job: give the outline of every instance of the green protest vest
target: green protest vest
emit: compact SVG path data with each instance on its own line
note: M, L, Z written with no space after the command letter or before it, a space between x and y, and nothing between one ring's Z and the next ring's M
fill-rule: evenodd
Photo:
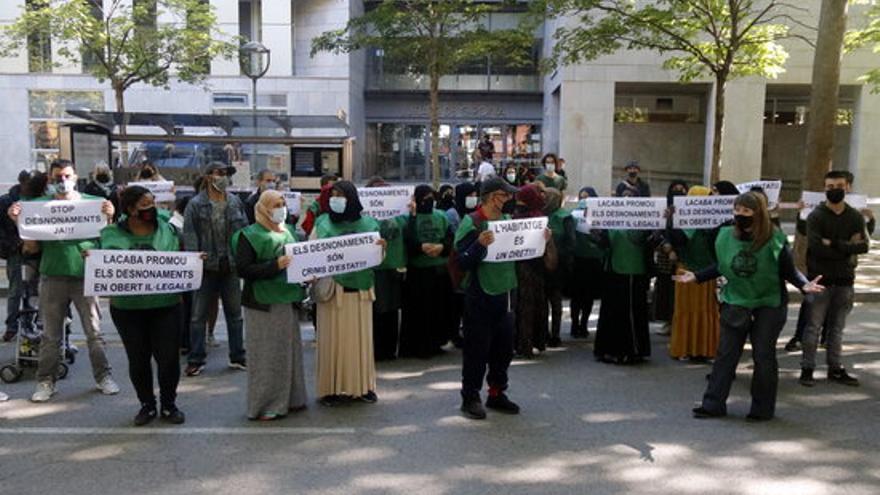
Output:
M380 228L379 223L374 219L370 217L364 216L357 220L352 222L334 222L330 219L330 215L323 215L317 219L315 228L318 239L323 239L356 233L379 232ZM346 274L338 275L333 277L335 281L344 287L351 289L364 290L368 290L372 288L374 283L374 277L373 268Z
M688 242L681 254L681 258L688 270L697 272L707 268L713 264L714 260L712 256L711 235L711 230L699 229L685 229L684 233L688 239Z
M40 241L42 254L40 264L40 274L44 276L63 276L79 278L83 278L85 263L81 253L88 250L97 248L97 239L79 239L75 240ZM85 194L81 194L81 200L100 200L104 198ZM56 199L52 196L48 195L33 199L30 201L49 201Z
M297 242L297 238L290 230L291 226L285 224L285 228L283 232L270 231L260 224L255 223L236 232L231 240L233 253L237 252L240 235L244 235L256 254L256 262L263 263L275 260L284 254L284 245ZM271 279L249 281L252 288L254 297L257 302L264 305L279 304L288 304L302 301L305 297L305 291L301 285L288 283L286 271L282 270L278 275Z
M752 309L762 307L778 307L782 303L781 284L779 273L779 257L786 243L786 237L781 231L775 230L769 241L756 252L752 252L752 242L735 239L733 227L723 227L720 231L715 244L719 271L728 280L722 292L722 300L727 303Z
M478 266L476 273L478 281L483 291L490 295L500 295L509 292L517 287L517 279L515 266L515 262L509 262L493 263L481 262ZM474 224L471 215L467 215L462 221L455 235L455 244L465 237L471 232L479 229ZM466 288L470 285L471 274L469 271L465 276L462 285ZM503 215L501 220L510 220L510 215ZM481 225L479 231L485 230L485 225Z
M625 275L643 275L647 274L647 267L645 255L645 247L643 242L645 234L641 231L609 230L611 268L614 273Z
M423 243L442 244L446 238L446 234L449 229L449 223L445 214L437 210L433 210L431 214L417 214L414 218L410 217L409 221L416 222L415 229L417 242L421 244ZM447 257L443 256L435 257L429 257L422 252L410 259L410 264L415 267L422 268L440 266L447 264Z
M141 250L164 251L179 251L179 242L173 227L160 217L158 221L156 230L149 236L137 236L133 234L118 223L105 227L101 232L100 243L102 249L113 250ZM180 301L180 294L157 294L153 295L140 295L111 297L110 304L117 309L130 310L162 308L177 305Z
M407 263L407 259L403 233L405 227L407 222L408 216L402 215L397 217L384 220L380 224L380 236L387 241L386 254L383 263L376 268L377 270L400 269L405 267Z
M563 208L560 208L548 216L548 227L551 231L553 239L557 249L563 251L568 251L568 246L565 246L565 225L566 219L571 217L571 212Z

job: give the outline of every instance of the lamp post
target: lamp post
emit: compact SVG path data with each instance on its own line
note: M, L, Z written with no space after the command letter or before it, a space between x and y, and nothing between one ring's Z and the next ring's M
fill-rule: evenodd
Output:
M252 105L254 128L256 134L257 90L257 80L263 77L267 72L269 68L271 60L270 50L257 41L250 41L242 45L239 52L240 56L240 66L243 73L252 80L253 93L252 96Z

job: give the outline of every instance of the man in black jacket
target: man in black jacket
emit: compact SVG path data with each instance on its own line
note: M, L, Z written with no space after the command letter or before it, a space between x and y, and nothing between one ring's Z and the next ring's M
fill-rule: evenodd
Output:
M6 270L9 287L7 299L7 307L6 330L1 339L5 342L10 342L15 336L18 329L17 322L22 303L26 301L22 276L23 257L21 251L22 242L18 234L17 225L5 214L0 216L0 258L6 259ZM22 170L18 177L18 184L12 187L7 194L0 196L0 211L6 212L10 206L20 200L21 190L30 179L31 175L29 171Z
M819 294L814 294L803 342L802 370L799 382L807 387L815 385L813 374L816 364L816 351L820 329L825 325L827 332L827 348L828 380L856 387L859 381L847 374L841 362L842 335L847 316L853 307L855 268L857 264L857 255L867 253L869 248L865 221L861 213L844 202L847 186L847 175L839 171L830 171L825 176L826 201L813 210L807 220L807 266L810 279L821 276L825 291Z
M256 177L255 190L246 199L244 203L245 212L248 219L249 224L255 223L255 208L256 204L259 200L260 195L267 189L276 189L276 176L271 170L265 169L258 172Z

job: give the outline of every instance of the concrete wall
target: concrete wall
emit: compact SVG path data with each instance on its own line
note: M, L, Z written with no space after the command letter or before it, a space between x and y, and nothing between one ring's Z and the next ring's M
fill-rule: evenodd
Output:
M683 179L690 184L700 182L702 175L705 126L700 123L615 123L614 128L614 143L613 147L614 185L622 179L622 166L631 160L638 160L642 169L642 178L648 182L655 195L666 190L671 179Z
M764 140L761 177L768 179L783 179L783 199L787 201L795 201L799 199L803 172L802 167L806 144L807 126L764 125ZM847 169L850 150L850 145L852 130L849 126L840 126L836 128L833 162L836 168Z

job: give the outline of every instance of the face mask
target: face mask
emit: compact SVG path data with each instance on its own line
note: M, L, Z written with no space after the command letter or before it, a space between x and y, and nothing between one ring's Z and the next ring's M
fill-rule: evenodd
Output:
M465 198L465 207L468 209L473 209L477 207L479 198L475 196L469 196Z
M65 179L55 183L55 192L58 194L67 194L74 191L76 186L76 181L72 179Z
M844 200L845 196L845 190L841 189L831 189L826 191L826 197L827 201L833 204L837 204Z
M501 211L505 214L512 214L515 212L516 208L516 203L515 199L510 199L503 204Z
M57 188L55 184L49 184L46 186L45 193L47 195L53 196L58 193Z
M96 174L96 181L99 183L104 184L108 184L111 180L110 176L107 174L102 174L104 173L100 174Z
M276 188L276 186L274 182L268 182L263 184L262 189L263 191L270 190L275 190Z
M516 181L516 174L508 174L506 175L508 182L513 183Z
M587 205L587 200L585 199L580 199L578 202L578 208L581 209L586 209Z
M214 188L220 192L225 192L229 184L229 178L224 176L222 177L214 177L212 180L212 184Z
M734 219L737 227L741 230L745 230L751 227L753 224L754 219L753 216L739 215L735 215Z
M345 211L347 204L347 199L344 197L331 197L329 200L329 207L334 213L341 214Z
M416 209L417 213L424 214L431 213L434 208L434 198L426 198L421 201L418 205Z
M638 177L639 172L635 171L630 171L632 172L628 172L628 177L634 179Z
M554 173L556 169L555 163L551 162L549 162L545 164L545 171L549 173Z
M145 209L141 209L137 211L137 217L140 221L145 222L152 222L156 220L157 216L157 209L155 206L150 208Z
M148 178L153 177L154 173L152 169L150 169L146 168L142 170L141 175L142 178Z
M272 210L271 217L272 222L279 225L285 222L288 216L286 207L279 207L281 208L276 208Z

